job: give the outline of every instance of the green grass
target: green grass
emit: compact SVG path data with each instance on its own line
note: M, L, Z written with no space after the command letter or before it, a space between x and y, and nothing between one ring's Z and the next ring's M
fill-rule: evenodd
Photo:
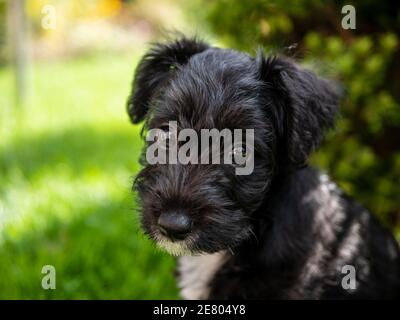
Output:
M172 258L156 249L152 243L142 235L135 209L135 198L130 190L133 177L138 170L137 161L141 147L139 128L130 125L124 108L137 56L116 56L104 55L63 61L36 64L31 73L32 92L27 105L19 109L12 106L12 84L11 69L0 69L0 197L0 298L45 299L173 299L178 297L173 276L174 262ZM44 265L52 265L56 268L57 290L44 290L41 286L42 277L41 270Z

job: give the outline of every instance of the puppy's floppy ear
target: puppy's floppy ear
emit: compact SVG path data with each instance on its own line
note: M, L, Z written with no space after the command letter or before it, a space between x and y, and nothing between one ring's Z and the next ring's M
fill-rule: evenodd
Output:
M256 60L259 65L261 77L266 85L268 103L267 112L274 124L277 135L276 145L278 154L278 162L296 168L304 166L309 155L321 142L325 130L333 126L341 94L339 88L326 80L319 78L312 72L299 68L292 60L282 57L275 57L265 58L262 53L259 53Z
M182 38L171 43L155 43L152 47L144 56L138 64L132 86L132 91L128 99L127 106L127 110L132 123L137 123L143 120L147 113L151 99L162 85L172 74L177 66L185 64L192 56L209 48L207 44L195 39Z

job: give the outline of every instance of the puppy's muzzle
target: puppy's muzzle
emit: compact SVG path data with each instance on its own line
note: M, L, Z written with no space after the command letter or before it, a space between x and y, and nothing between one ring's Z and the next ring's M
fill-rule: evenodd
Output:
M172 241L185 239L187 235L191 232L192 228L192 222L190 218L186 214L178 212L164 212L159 216L158 221L158 226L161 233L165 236L171 239Z

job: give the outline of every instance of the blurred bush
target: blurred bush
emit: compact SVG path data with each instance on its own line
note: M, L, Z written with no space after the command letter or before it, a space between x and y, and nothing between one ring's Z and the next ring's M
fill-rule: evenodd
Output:
M0 0L0 66L4 64L6 60L6 50L5 46L6 38L6 4L4 0Z
M346 97L341 105L341 115L335 132L329 134L322 148L313 158L313 162L327 170L346 192L354 196L390 226L394 228L400 226L400 61L399 29L400 25L400 2L372 0L352 2L356 10L356 30L344 30L341 26L343 1L302 0L291 2L280 0L257 0L253 1L229 0L210 1L198 0L196 4L200 10L195 11L200 19L207 21L207 27L228 45L254 53L254 49L260 45L269 50L279 51L300 58L320 73L339 80L347 91Z

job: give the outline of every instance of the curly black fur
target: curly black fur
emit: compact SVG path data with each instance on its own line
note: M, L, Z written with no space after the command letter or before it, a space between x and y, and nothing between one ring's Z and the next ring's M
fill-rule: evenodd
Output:
M324 175L307 165L307 157L321 142L325 130L333 126L341 92L334 85L299 67L290 59L278 56L266 58L261 52L255 58L240 52L212 47L198 40L184 38L171 43L155 44L139 63L128 103L128 112L133 124L146 119L146 128L161 128L172 120L177 121L179 128L255 129L255 165L253 173L247 176L236 176L233 165L145 165L134 182L141 204L143 229L150 237L173 253L201 255L181 258L179 279L185 298L314 299L347 298L394 298L400 295L400 255L398 245L391 234L378 223L368 211L344 194ZM183 211L193 222L193 230L185 240L174 242L164 239L158 229L157 220L162 212ZM355 290L342 289L342 267L346 265L352 265L356 268L357 286ZM215 256L218 252L219 262L203 267L196 260ZM210 273L206 281L202 273ZM187 262L195 267L187 267Z

